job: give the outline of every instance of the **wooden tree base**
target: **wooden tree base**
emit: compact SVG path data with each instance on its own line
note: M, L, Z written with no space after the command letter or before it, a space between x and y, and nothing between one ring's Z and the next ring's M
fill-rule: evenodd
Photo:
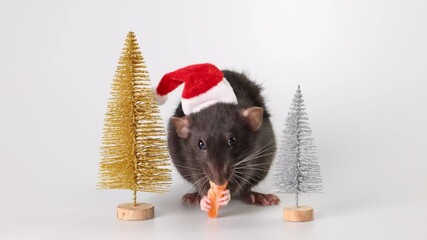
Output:
M313 219L313 208L308 206L303 206L295 207L297 206L293 206L289 207L285 207L283 211L283 216L284 220L294 222L301 222L312 221Z
M133 221L142 220L146 220L154 218L154 205L146 203L137 203L137 206L133 206L133 203L124 203L117 206L117 217L122 220Z

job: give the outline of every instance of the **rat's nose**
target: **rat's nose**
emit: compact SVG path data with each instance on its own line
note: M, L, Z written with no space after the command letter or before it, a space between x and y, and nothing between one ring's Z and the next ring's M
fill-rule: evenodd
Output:
M208 178L212 178L210 180L216 184L218 185L222 185L226 183L227 181L225 174L224 167L222 166L216 165L209 163L208 164L209 174Z

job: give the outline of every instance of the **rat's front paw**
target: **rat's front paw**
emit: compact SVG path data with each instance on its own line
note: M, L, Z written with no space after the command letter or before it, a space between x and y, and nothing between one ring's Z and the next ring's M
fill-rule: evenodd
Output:
M231 199L231 195L229 190L228 189L222 192L223 196L222 198L218 199L218 205L221 206L226 206L229 202Z
M200 206L202 211L204 211L208 212L211 208L211 201L206 194L200 201Z

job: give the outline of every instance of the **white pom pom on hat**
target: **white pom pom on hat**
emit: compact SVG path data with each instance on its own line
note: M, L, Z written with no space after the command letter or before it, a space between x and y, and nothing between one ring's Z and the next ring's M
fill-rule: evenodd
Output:
M162 96L158 94L156 88L153 87L152 90L154 94L156 102L157 102L159 106L160 105L164 104L167 101L168 97L168 95L164 95Z
M217 103L228 103L237 104L237 99L231 86L228 81L224 77L222 71L218 69L215 65L208 63L202 63L188 66L166 74L162 78L155 91L158 104L163 104L166 100L168 94L184 82L184 87L181 100L183 112L186 115L197 112L210 106Z

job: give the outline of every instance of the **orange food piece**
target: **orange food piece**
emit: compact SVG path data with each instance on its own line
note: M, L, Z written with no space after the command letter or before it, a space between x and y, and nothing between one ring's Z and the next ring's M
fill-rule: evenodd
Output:
M223 196L222 192L226 190L227 184L226 182L224 185L217 186L219 185L217 185L211 181L210 182L210 188L207 195L211 202L211 208L208 212L208 217L212 218L216 218L218 215L219 205L217 205L217 200L223 197Z

